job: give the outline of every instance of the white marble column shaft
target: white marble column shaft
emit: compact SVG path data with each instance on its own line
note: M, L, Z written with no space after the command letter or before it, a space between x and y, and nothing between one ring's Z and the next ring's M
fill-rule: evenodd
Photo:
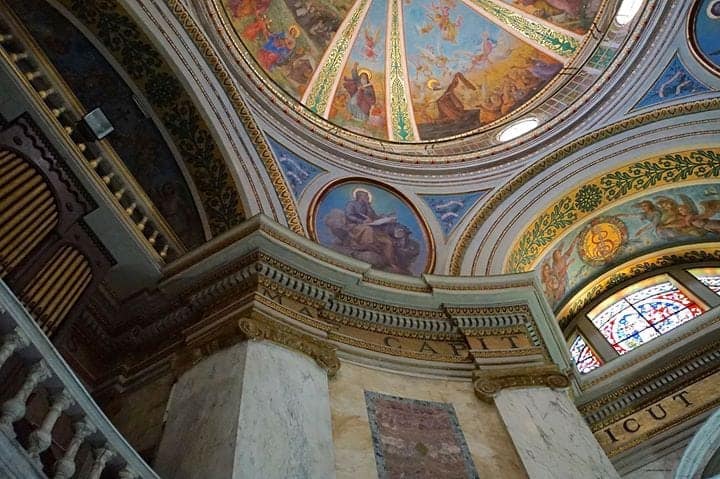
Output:
M261 478L265 479L308 478L334 478L335 474L327 374L309 357L267 341L249 341L220 351L196 365L181 376L174 388L168 406L168 415L155 466L159 476L178 479L203 478Z
M505 424L530 479L582 478L587 479L619 479L619 476L575 406L564 391L555 390L545 387L502 389L495 397L495 403Z

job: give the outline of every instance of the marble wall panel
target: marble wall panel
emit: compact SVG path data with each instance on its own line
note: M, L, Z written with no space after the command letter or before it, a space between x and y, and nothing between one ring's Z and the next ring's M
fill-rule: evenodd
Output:
M335 475L327 374L312 358L269 342L249 342L240 411L240 427L237 438L239 446L235 462L235 470L240 471L236 478L286 479L293 478L334 479Z
M619 476L575 406L564 391L553 390L545 387L517 388L501 390L495 397L495 403L511 437L528 474L533 479L572 478L595 479L619 479Z
M674 472L684 453L684 448L683 448L664 454L655 460L640 467L624 475L622 479L665 479L669 477L673 477Z
M453 406L448 403L425 401L386 395L365 390L365 395L379 478L386 479L405 477L422 477L465 478L480 479L458 422Z
M365 390L388 395L452 404L474 464L481 477L511 479L527 478L518 456L496 408L477 399L470 381L455 381L424 378L378 370L343 361L342 366L337 374L330 382L330 396L337 479L378 478L373 443L365 399Z
M213 478L243 479L248 478L276 479L299 478L334 479L335 474L328 394L327 373L307 356L266 341L249 341L220 351L196 365L178 380L170 398L166 423L155 466L160 477L178 479Z

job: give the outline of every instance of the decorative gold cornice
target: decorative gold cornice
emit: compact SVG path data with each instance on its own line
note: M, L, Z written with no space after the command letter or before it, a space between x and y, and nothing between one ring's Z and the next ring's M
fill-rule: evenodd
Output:
M320 367L326 370L329 376L334 376L340 368L340 363L336 355L336 350L324 342L320 340L299 332L289 327L268 319L260 319L256 316L249 318L242 318L237 322L241 333L250 340L267 340L304 354L314 359Z
M686 115L720 109L720 98L712 98L670 106L636 115L606 126L579 138L559 148L535 163L494 193L488 200L484 202L475 214L459 238L452 253L449 266L449 275L461 275L462 261L471 243L484 221L509 197L521 187L543 171L564 160L571 155L591 145L632 129L638 128L649 124L682 115Z
M473 385L477 397L485 402L492 403L496 394L502 389L513 388L547 387L556 389L567 388L570 384L568 376L555 365L544 364L509 368L489 368L476 371L473 375Z
M546 357L548 356L545 350L539 347L532 347L530 348L509 349L487 350L475 350L471 353L475 359L483 359L500 358L511 357L534 356L542 356Z
M684 364L688 363L708 352L720 348L720 340L711 343L699 349L695 349L671 362L652 372L636 379L630 383L607 394L591 402L582 405L578 408L582 415L587 415L597 410L628 393L632 390L652 381L657 379L673 370L678 368ZM583 385L582 389L588 389L590 386L598 384L608 379L618 371L612 371L586 385ZM646 359L659 351L653 350L650 354L644 355L642 359ZM661 391L652 398L656 399Z
M334 332L330 332L327 337L334 341L345 344L368 350L382 353L390 356L423 361L428 361L448 363L469 363L469 355L462 356L449 354L439 354L415 351L395 348L340 334Z
M465 340L464 334L449 332L445 333L441 332L419 330L415 329L396 327L391 327L354 318L330 311L322 309L319 313L319 317L325 320L330 324L337 324L351 327L370 332L384 334L390 336L416 339L440 341L450 341Z

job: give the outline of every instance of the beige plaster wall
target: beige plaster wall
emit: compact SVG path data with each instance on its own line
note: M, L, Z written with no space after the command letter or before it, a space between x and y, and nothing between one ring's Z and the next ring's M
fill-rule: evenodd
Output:
M421 378L382 371L344 362L336 376L329 383L337 479L368 479L377 477L373 446L364 397L364 390L413 399L450 403L453 405L477 470L481 477L511 479L527 477L516 451L495 406L484 403L475 397L471 382L450 381Z

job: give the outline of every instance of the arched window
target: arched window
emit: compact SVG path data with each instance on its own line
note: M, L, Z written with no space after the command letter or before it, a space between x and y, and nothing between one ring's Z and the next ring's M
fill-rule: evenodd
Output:
M687 271L718 295L720 295L720 268L695 268Z
M575 362L577 368L583 375L602 365L601 361L593 350L589 347L584 339L581 335L576 335L576 336L570 348L571 355Z
M650 341L665 334L703 314L711 308L720 305L720 268L700 268L685 270L679 266L666 272L638 281L585 308L576 319L568 337L570 352L580 374L586 374L616 357L621 356Z
M619 354L624 354L646 342L667 332L701 314L704 310L684 292L666 275L659 275L626 288L601 303L586 315Z

